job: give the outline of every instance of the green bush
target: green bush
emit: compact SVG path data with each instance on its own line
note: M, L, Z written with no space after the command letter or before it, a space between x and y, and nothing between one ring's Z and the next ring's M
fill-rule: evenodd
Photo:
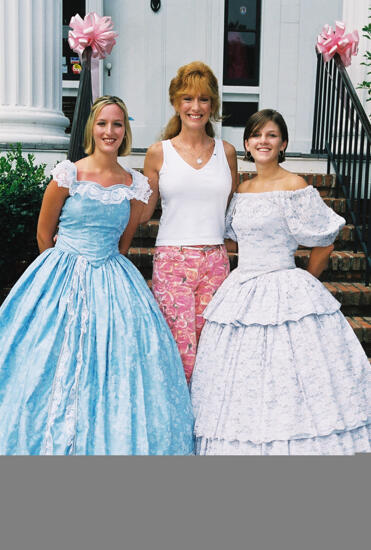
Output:
M21 144L16 144L4 156L0 156L0 282L2 286L14 282L14 277L19 276L21 269L20 264L25 261L29 263L38 253L36 238L37 221L43 194L49 180L45 175L45 163L38 166L34 164L35 158L31 153L23 157Z

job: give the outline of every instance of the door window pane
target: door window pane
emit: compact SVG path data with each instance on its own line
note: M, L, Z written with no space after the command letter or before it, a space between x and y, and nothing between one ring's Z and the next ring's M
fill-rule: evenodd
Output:
M223 81L225 85L252 86L257 86L259 82L260 31L260 22L261 0L226 0L225 5L225 23L224 46L224 77Z
M62 64L63 80L79 80L79 72L81 69L81 65L79 61L78 54L72 51L68 43L68 33L70 29L69 24L71 17L77 14L79 14L83 19L85 15L85 0L63 0L63 31Z

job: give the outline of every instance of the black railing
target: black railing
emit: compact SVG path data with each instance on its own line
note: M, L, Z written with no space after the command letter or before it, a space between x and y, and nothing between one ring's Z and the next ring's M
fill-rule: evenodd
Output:
M355 228L355 247L354 252L361 251L365 254L365 282L369 285L371 270L371 173L370 167L371 155L371 124L361 104L344 66L338 54L328 62L324 63L321 54L317 54L317 66L316 89L312 144L312 153L319 154L327 154L328 163L327 168L328 174L332 165L336 175L336 197L340 192L345 196L348 215Z

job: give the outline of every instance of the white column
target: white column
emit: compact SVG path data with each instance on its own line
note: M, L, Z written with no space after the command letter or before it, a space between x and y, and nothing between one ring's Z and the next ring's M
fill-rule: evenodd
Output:
M358 55L352 58L352 63L347 69L348 73L357 92L361 102L368 114L371 114L371 107L370 102L366 102L368 95L366 90L356 88L363 80L369 80L370 76L367 72L370 68L360 64L365 60L363 56L365 52L371 50L371 41L363 36L362 27L366 25L370 22L369 17L371 14L370 10L371 6L371 0L343 0L343 20L346 26L346 32L351 32L354 30L358 30L360 38Z
M48 144L52 146L68 146L69 138L64 134L69 122L61 111L62 97L61 52L62 46L62 0L0 0L0 142L7 143L20 142L26 144Z

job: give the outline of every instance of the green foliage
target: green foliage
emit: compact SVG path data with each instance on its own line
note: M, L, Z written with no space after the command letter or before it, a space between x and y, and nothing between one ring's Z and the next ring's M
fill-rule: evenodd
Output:
M31 154L23 157L21 144L16 144L4 156L0 156L0 284L4 285L14 282L14 277L19 275L17 269L23 260L29 261L35 257L38 252L36 238L37 221L43 194L48 181L45 175L45 164L39 165L34 165L35 157Z
M371 80L369 79L370 80L365 80L361 83L359 84L358 88L361 89L366 89L369 97L368 96L367 101L371 101ZM371 51L366 51L366 52L363 57L364 57L365 61L360 64L370 68L371 68ZM371 40L371 23L369 23L369 24L363 27L362 30L364 34L362 35ZM367 70L367 75L371 75L371 70L369 70L368 72ZM371 16L369 16L369 19L371 19Z

